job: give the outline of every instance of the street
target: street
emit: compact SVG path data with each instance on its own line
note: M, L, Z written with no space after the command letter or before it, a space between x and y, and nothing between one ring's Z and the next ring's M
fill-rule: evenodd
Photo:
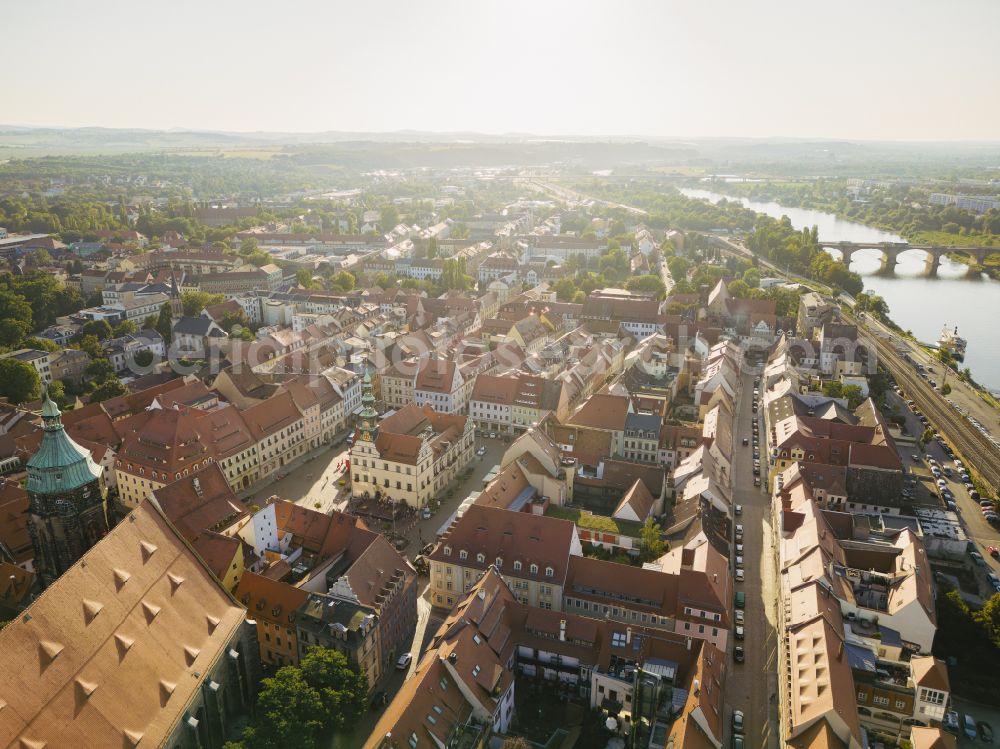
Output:
M726 685L726 702L730 711L737 709L744 711L746 726L745 731L747 747L777 747L779 740L777 717L777 672L776 605L778 594L776 576L777 555L775 547L769 498L760 488L753 486L752 463L752 406L753 374L744 374L734 423L733 502L742 505L742 515L734 516L733 522L744 527L744 554L746 581L735 585L735 590L746 593L745 625L746 639L741 643L732 638L733 646L742 645L746 652L746 663L738 664L731 660ZM743 437L748 439L750 446L742 446Z

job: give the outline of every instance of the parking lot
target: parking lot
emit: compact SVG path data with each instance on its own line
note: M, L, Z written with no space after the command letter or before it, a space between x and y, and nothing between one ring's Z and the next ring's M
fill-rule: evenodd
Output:
M953 698L951 708L959 713L960 728L963 716L967 714L972 716L978 722L986 722L994 732L993 744L999 742L995 732L1000 728L1000 706L992 706L975 703L959 698ZM965 736L963 732L959 729L958 742L958 747L980 747L987 744L978 738L973 740Z

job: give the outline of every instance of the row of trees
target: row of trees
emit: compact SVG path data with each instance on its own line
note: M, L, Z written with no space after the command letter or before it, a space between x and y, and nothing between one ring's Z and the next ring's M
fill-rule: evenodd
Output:
M747 247L754 253L768 259L772 262L791 271L841 289L853 295L860 293L864 287L860 275L852 272L842 261L835 260L819 245L818 228L795 230L787 216L777 219L762 215L758 217L753 230L746 238Z

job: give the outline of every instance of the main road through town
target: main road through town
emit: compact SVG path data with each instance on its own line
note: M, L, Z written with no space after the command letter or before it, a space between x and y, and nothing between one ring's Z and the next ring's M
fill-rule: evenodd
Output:
M746 581L734 583L736 591L743 591L746 596L745 623L745 641L735 641L735 634L730 638L730 667L725 686L727 711L726 730L730 727L732 710L742 710L745 717L745 743L749 748L777 747L779 743L776 617L778 612L777 557L769 498L761 489L754 486L752 424L757 415L752 413L753 374L745 373L742 378L733 435L733 503L742 506L742 513L734 518L735 523L743 526L743 555ZM742 645L745 650L745 663L737 664L731 656L736 645ZM748 447L742 444L744 437L749 442ZM762 419L758 428L764 429Z

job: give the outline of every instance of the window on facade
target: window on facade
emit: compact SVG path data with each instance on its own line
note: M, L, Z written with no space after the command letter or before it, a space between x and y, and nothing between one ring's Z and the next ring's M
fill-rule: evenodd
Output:
M626 643L626 634L623 632L613 632L612 641L613 647L624 647Z
M551 567L546 567L545 574L548 577L552 577L554 574L554 569Z
M538 573L538 565L533 563L530 566L530 573L534 575Z
M515 571L521 571L522 567L522 563L519 561L515 561L513 566Z
M460 559L464 560L467 559L468 555L467 551L463 549L464 550L460 550L459 555Z

